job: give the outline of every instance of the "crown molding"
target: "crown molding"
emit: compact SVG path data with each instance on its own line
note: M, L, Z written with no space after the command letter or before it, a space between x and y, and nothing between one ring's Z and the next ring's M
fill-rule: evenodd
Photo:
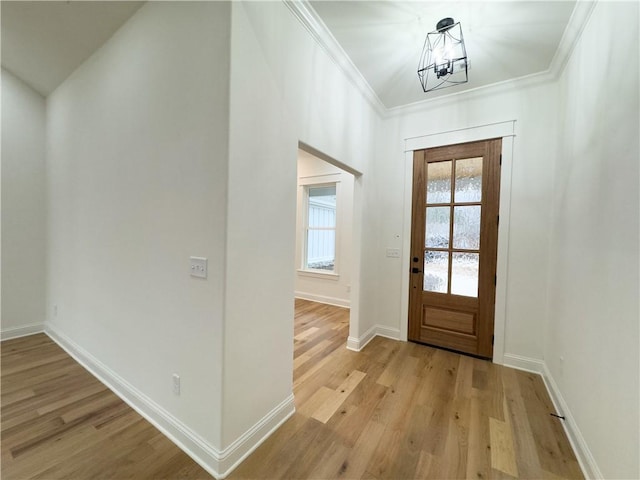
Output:
M405 105L389 108L385 113L385 117L393 117L420 112L426 109L442 106L461 99L470 100L481 96L485 96L502 93L511 90L526 88L547 83L556 79L549 70L490 84L419 101Z
M559 78L563 71L574 49L578 42L587 23L593 11L597 1L577 0L576 4L550 65L549 70L555 79Z
M469 100L481 96L502 93L508 89L525 88L543 84L557 80L561 75L574 49L577 44L598 0L577 0L576 4L548 69L544 71L520 77L457 92L409 104L387 109L384 115L386 117L392 117L420 112L428 108L445 105L453 101L458 101L462 98Z
M419 112L425 109L443 105L464 98L468 100L483 95L501 93L509 89L525 88L557 80L562 73L596 5L599 0L577 0L573 11L559 44L547 70L516 78L423 100L409 104L388 108L383 103L307 0L283 0L283 2L308 31L314 39L383 118L392 117Z
M346 76L353 85L357 88L379 115L384 116L387 109L359 70L355 65L325 24L307 0L283 0L283 2L293 14L307 30L320 47L327 53L332 60Z

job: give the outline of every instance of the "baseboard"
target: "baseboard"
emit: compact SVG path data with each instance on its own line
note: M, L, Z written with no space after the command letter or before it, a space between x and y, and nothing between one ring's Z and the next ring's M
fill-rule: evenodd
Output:
M219 470L223 473L218 478L224 478L228 475L247 457L257 448L274 432L295 413L294 395L292 394L282 402L246 432L220 453L220 466Z
M58 330L54 325L46 323L44 330L46 334L87 370L132 408L157 428L175 444L214 477L223 479L274 431L295 412L292 394L228 447L221 451L209 443L192 430L97 359Z
M32 335L38 333L42 333L44 330L44 324L41 323L37 324L32 324L19 327L8 328L0 331L0 339L1 341Z
M503 365L520 370L540 374L542 374L544 370L544 362L541 360L522 356L513 354L509 354L505 353L503 357Z
M588 479L601 479L603 477L587 444L582 435L545 362L541 360L531 358L513 354L504 354L504 360L503 365L517 369L541 375L557 414L566 417L562 423L563 427L584 475Z
M584 474L586 479L600 479L604 478L572 414L545 362L543 368L542 376L546 387L556 410L556 413L565 417L565 419L562 423L566 434L576 455L578 461Z
M361 336L359 338L355 337L349 336L347 340L347 349L358 352L364 348L375 336L375 332L376 326L374 325Z
M374 325L358 338L349 336L347 342L347 349L355 351L360 351L376 336L380 336L396 340L400 340L400 330L380 325Z
M400 340L400 330L398 329L380 325L376 325L376 335L395 340Z
M294 294L295 298L297 298L316 302L335 306L349 308L350 306L350 301L347 299L342 299L334 297L331 297L296 291Z

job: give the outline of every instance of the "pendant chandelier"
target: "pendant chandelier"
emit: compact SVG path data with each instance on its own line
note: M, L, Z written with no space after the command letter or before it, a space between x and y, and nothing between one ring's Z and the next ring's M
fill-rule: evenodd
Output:
M436 30L427 34L423 48L417 72L424 92L445 88L459 84L466 83L468 79L467 66L468 68L467 56L460 23L454 23L453 18L443 18L436 26Z

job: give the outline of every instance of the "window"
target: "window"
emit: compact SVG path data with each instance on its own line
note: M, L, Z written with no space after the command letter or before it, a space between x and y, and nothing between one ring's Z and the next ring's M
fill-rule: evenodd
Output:
M305 189L306 197L305 248L304 250L303 269L335 273L336 253L336 183L310 186Z

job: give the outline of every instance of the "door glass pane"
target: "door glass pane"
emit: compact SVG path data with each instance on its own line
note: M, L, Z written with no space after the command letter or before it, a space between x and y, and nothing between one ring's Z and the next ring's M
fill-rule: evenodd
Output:
M453 248L462 249L479 249L480 241L480 222L481 206L455 206L454 212Z
M425 244L426 247L445 248L449 248L450 224L450 207L428 207L426 210L426 221Z
M478 297L478 282L479 260L479 254L475 253L453 253L452 263L451 294L473 297Z
M445 161L441 162L427 163L427 203L447 203L451 201L451 183L452 161Z
M456 161L455 171L455 203L466 202L481 202L482 172L482 157L475 158L461 159Z
M448 265L449 253L447 252L433 251L425 251L424 270L424 290L427 291L447 293L448 287Z

